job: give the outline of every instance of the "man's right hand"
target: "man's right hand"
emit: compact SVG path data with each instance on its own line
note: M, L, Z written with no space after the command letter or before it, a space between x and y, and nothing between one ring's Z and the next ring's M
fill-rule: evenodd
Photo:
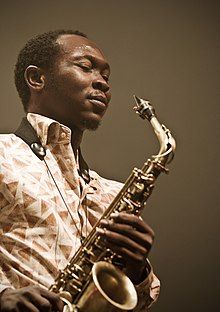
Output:
M5 289L1 295L0 293L0 311L3 312L44 312L62 312L64 306L62 301L58 295L36 285L37 286L30 286L14 290L14 289L9 288Z

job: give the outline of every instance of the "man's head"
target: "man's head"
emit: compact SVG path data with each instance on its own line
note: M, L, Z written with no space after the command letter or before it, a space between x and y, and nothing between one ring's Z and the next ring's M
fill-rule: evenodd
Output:
M58 54L59 54L60 50L59 44L57 43L57 39L60 35L67 34L75 34L83 37L87 37L86 35L78 31L68 30L57 30L41 34L35 37L30 39L19 53L15 67L14 75L16 88L21 99L25 111L27 111L28 104L30 97L30 91L25 79L25 72L26 68L30 65L34 65L38 67L50 70L52 68Z
M21 98L26 112L33 112L47 116L67 125L72 128L75 126L83 130L86 128L96 128L102 117L103 116L110 98L109 86L107 81L109 76L109 67L102 53L98 47L83 34L77 31L67 31L59 30L40 35L30 40L20 52L15 69L15 83L19 94Z

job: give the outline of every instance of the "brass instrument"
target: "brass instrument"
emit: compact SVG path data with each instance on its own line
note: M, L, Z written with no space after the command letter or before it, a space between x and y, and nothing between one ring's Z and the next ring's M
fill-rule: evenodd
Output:
M123 212L139 215L141 211L146 205L148 199L154 187L155 181L161 172L169 173L165 165L173 159L176 143L169 130L157 120L154 109L148 101L135 97L136 105L134 109L141 118L146 119L150 122L155 132L160 144L160 149L158 154L148 159L141 169L134 168L121 190L96 224L88 236L64 270L60 272L50 290L60 294L60 296L66 304L64 310L66 312L92 312L129 311L134 309L137 304L137 294L134 286L128 277L111 263L116 255L110 249L106 249L104 242L96 231L96 227L99 227L101 219L105 218L109 219L112 212Z

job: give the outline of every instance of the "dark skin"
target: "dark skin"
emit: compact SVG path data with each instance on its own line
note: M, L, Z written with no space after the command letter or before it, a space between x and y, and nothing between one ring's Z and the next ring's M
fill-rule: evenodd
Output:
M25 77L31 93L28 112L37 113L48 117L54 119L67 126L72 130L72 137L71 141L74 154L77 151L82 140L83 134L86 129L96 129L101 121L107 109L111 96L108 80L110 73L110 69L103 54L95 44L86 38L74 35L62 35L57 40L61 48L61 52L57 58L53 69L53 73L31 65L26 70ZM106 246L110 248L125 259L126 267L126 273L135 284L140 283L148 274L146 267L146 259L153 243L154 235L153 231L150 227L141 217L124 213L112 215L109 221L102 221L100 228L97 229L98 234L105 239ZM63 304L58 295L53 293L38 286L30 286L19 289L6 289L0 296L1 311L5 312L14 311L42 312L63 310Z
M59 312L63 311L63 306L64 306L62 301L58 295L48 291L38 286L29 286L22 288L13 290L8 288L3 293L1 297L1 312L7 312L18 311L24 312L28 311L33 312L44 312L59 311Z

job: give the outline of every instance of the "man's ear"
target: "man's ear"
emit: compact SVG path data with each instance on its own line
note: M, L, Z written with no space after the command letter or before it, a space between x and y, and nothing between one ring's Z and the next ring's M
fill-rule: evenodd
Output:
M39 91L43 89L45 85L45 77L44 73L42 69L38 67L33 65L30 65L26 68L24 76L26 82L30 89L37 91L39 90Z

